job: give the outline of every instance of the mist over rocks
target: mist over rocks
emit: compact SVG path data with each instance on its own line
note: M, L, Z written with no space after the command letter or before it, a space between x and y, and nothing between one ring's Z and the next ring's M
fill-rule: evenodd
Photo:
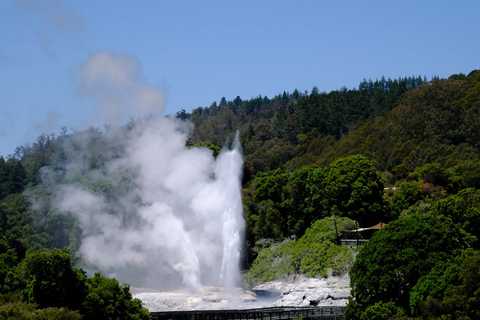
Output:
M234 288L239 282L239 251L244 229L240 188L243 159L238 136L233 142L230 149L227 143L216 159L208 148L190 148L185 145L193 125L172 117L163 117L164 97L159 88L145 83L138 58L102 50L91 55L82 65L78 95L96 101L97 111L93 118L100 120L110 120L103 130L93 127L58 137L52 164L40 170L42 183L29 194L34 208L57 212L75 217L78 221L78 232L72 248L82 267L89 272L99 271L106 275L113 274L119 281L133 285L165 290L183 288L199 292L204 285L223 285ZM119 124L128 116L137 116L124 125Z
M161 311L220 310L265 308L272 307L296 307L319 306L346 306L350 295L349 277L310 278L299 277L295 282L274 281L258 285L250 291L239 288L231 290L225 290L224 288L208 287L196 294L183 291L153 292L143 289L132 288L133 297L142 300L143 305L152 312ZM262 291L269 294L260 294Z
M272 303L272 307L301 306L346 306L350 293L350 279L348 276L338 277L329 276L331 277L318 279L316 278L307 278L301 277L294 282L288 283L277 281L270 282L256 286L253 290L264 290L281 292L279 299Z
M142 300L143 305L151 312L162 311L180 311L203 310L222 310L241 309L265 307L268 303L257 298L253 292L239 288L231 289L226 289L222 287L209 286L204 288L203 290L194 294L182 290L165 292L136 292L135 288L132 288L133 293L133 297Z

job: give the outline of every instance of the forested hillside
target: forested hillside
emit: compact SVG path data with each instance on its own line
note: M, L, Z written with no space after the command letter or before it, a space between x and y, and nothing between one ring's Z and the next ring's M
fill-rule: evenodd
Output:
M327 93L319 91L315 86L311 92L300 93L296 88L291 94L286 92L271 99L259 96L245 101L238 97L232 101L222 98L219 104L215 102L208 108L199 107L190 113L184 111L177 113L177 118L190 120L195 126L190 139L192 144L208 142L221 146L225 141L225 137L232 137L239 129L245 153L245 180L248 180L259 171L266 171L284 167L292 171L304 165L315 163L317 154L340 138L348 135L363 121L385 115L399 104L408 90L420 86L426 79L419 76L396 79L363 80L357 89L349 90L345 88Z
M208 107L178 112L175 117L194 124L187 143L188 147L209 147L215 154L238 130L245 153L243 176L243 202L246 231L243 263L245 280L253 284L303 273L312 276L325 276L331 269L333 274L350 273L353 297L347 308L347 319L387 319L391 317L477 319L480 315L479 291L480 248L480 71L472 71L469 75L458 74L445 79L414 77L362 81L357 89L320 92L315 86L311 92L285 92L271 99L259 96L246 101L238 97L230 102L224 98ZM16 292L26 301L35 302L42 307L67 307L87 314L96 306L93 292L111 286L101 275L87 279L80 269L66 268L66 273L76 285L82 286L86 301L82 307L71 306L68 299L49 304L40 299L35 265L42 265L44 251L50 252L64 268L70 258L65 251L47 251L57 248L69 248L72 254L78 249L80 233L75 217L52 210L48 204L55 191L51 186L74 180L90 190L119 201L130 186L135 170L121 170L107 180L104 175L106 160L121 156L124 151L121 140L111 139L107 131L96 128L70 133L63 127L60 135L42 134L32 145L20 146L8 158L0 157L0 293ZM346 230L373 225L381 221L390 225L375 233L360 251L354 264L351 250L338 244ZM89 165L72 176L66 175L67 147L78 151L76 160ZM128 288L123 287L119 301L129 301ZM135 125L133 121L121 128L126 135ZM127 302L134 312L142 312L136 302Z

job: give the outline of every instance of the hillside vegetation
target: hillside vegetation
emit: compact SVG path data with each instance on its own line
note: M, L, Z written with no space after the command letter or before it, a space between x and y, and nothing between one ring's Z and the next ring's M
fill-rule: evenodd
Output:
M243 201L246 230L243 264L246 282L253 283L289 277L298 273L314 276L325 276L331 268L333 274L351 273L352 298L347 309L347 319L423 318L428 319L476 319L480 317L479 289L480 243L480 71L472 71L469 75L458 74L445 79L428 79L416 77L361 82L358 89L342 89L326 93L314 88L310 93L286 92L273 98L261 97L243 100L239 97L230 102L224 98L208 107L178 112L176 118L194 123L187 146L209 147L215 156L221 146L239 131L245 155L243 178ZM47 203L56 190L40 177L41 167L50 166L50 181L64 182L73 179L93 192L118 200L129 187L135 171L127 168L108 180L100 179L105 162L123 153L122 144L98 128L69 133L64 127L59 136L43 134L31 145L20 146L7 158L0 157L0 289L3 312L11 312L16 304L32 314L48 308L78 310L84 315L98 306L95 301L106 290L113 290L125 306L142 315L142 310L129 296L127 287L111 284L100 275L87 279L82 270L70 267L82 261L67 261L68 254L55 248L67 248L75 254L81 234L76 218L50 209ZM50 252L64 269L69 282L83 288L82 306L72 306L69 301L43 302L36 290L37 278L49 272L36 273L31 264L41 266L43 259L42 252ZM375 233L358 254L354 264L351 250L338 244L345 230L371 226L381 221L390 225ZM67 145L81 151L82 158L96 174L81 171L74 177L62 177L66 154L62 149ZM135 124L134 120L122 128L127 133ZM71 319L79 316L72 312Z
M346 246L340 246L338 240L345 235L345 230L351 230L355 228L355 222L349 218L343 217L340 218L328 217L313 223L311 227L307 229L304 235L299 240L288 240L260 249L258 256L249 270L244 277L246 282L252 286L270 281L282 279L285 280L292 280L296 274L303 274L310 277L316 277L318 276L327 277L329 272L334 275L339 275L346 274L354 259L350 248Z

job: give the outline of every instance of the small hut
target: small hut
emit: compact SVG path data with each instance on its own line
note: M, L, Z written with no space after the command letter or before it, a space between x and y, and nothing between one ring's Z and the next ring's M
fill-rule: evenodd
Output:
M363 246L369 240L365 239L359 239L358 233L361 232L371 231L372 233L385 227L389 225L382 222L380 222L372 227L360 228L352 230L344 230L347 232L356 233L356 239L341 239L341 245L349 246L350 247L354 247Z

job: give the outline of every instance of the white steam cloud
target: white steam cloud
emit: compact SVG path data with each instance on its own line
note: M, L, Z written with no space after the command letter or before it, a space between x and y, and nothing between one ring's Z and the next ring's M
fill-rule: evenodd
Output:
M136 285L168 289L184 286L198 291L202 285L224 285L232 287L239 283L239 249L244 226L240 190L240 178L243 162L237 137L230 151L226 147L215 160L210 149L186 147L189 126L175 119L158 116L151 116L137 120L128 127L110 126L104 134L93 128L64 139L57 165L42 170L42 182L57 191L52 203L55 208L77 216L82 232L82 239L78 253L89 269L116 274L118 280ZM98 117L119 121L129 115L144 116L163 112L164 97L159 89L144 82L139 61L131 56L102 51L92 55L83 63L81 85L78 92L98 99Z
M83 64L81 70L81 82L77 94L80 96L91 97L98 101L98 111L89 122L108 122L121 123L127 117L133 117L151 115L162 115L164 112L165 97L159 88L145 83L141 65L138 59L128 55L124 55L116 54L110 51L101 51L91 55Z
M37 35L41 46L46 54L53 58L53 54L50 49L50 38L56 38L61 33L69 37L75 33L79 33L83 30L85 25L83 16L78 12L74 10L65 8L69 4L64 0L15 0L16 4L26 9L38 13L42 21L37 29Z

